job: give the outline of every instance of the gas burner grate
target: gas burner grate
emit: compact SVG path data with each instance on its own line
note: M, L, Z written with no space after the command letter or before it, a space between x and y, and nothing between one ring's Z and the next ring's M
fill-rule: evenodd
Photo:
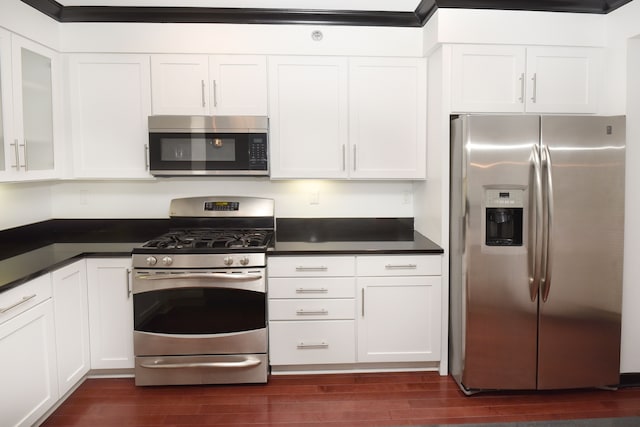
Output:
M149 241L142 246L146 248L169 249L204 249L209 248L213 249L256 248L260 248L269 244L273 232L265 230L226 230L204 229L195 229L193 230L177 230L171 231L155 239Z

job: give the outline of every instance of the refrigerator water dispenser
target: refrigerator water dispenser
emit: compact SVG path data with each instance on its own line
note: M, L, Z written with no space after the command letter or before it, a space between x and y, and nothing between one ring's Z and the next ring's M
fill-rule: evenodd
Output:
M523 200L524 190L520 189L485 189L485 205L486 217L485 244L488 246L522 246L523 238Z

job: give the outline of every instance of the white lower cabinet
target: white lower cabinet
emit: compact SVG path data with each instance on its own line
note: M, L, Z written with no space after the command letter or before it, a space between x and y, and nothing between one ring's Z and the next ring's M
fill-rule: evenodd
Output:
M355 320L355 256L331 257L271 257L268 263L269 279L269 344L270 362L272 366L285 365L305 365L348 364L356 362Z
M440 360L440 284L441 280L439 276L428 277L414 276L412 277L359 277L357 281L360 297L359 301L360 311L358 321L358 360L362 362L435 361Z
M88 296L91 361L91 369L134 369L133 334L133 302L130 279L131 258L101 258L99 259L87 259Z
M311 365L343 364L356 368L362 364L375 369L377 362L382 370L384 363L393 363L395 368L402 362L439 362L441 355L441 256L368 255L364 256L352 256L270 257L269 262L269 343L270 363L276 372L280 366L304 371Z
M87 288L86 263L84 259L52 272L57 364L59 395L63 396L87 374L90 368L89 323Z
M11 290L3 292L0 296L0 380L2 384L0 394L0 426L31 426L53 406L58 398L53 304L51 300L51 276L47 274Z
M304 320L302 321L270 321L270 364L275 365L335 364L340 363L355 363L355 320Z

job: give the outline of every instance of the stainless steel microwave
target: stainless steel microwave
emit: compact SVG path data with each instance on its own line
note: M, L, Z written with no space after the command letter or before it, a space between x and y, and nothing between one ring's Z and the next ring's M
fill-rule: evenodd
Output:
M269 176L268 149L268 118L261 116L164 116L149 116L149 168L152 175L161 176L230 175Z

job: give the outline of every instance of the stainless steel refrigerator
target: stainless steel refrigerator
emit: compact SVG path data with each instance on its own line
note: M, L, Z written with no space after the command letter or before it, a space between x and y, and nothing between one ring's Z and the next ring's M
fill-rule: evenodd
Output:
M625 135L625 117L565 116L494 116L467 115L453 117L451 122L450 349L450 371L465 393L494 389L554 389L616 386L619 382L620 336L623 254Z

